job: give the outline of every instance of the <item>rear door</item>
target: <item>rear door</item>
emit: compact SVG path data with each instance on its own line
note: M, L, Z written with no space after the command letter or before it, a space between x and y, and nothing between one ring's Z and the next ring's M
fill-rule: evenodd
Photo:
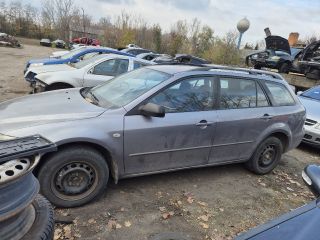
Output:
M213 146L210 155L210 163L231 162L249 159L254 150L254 143L265 129L272 124L274 112L266 95L259 82L252 79L248 79L232 77L220 77L219 84L220 93L219 100L219 110L217 110L218 119Z
M147 117L140 115L131 115L125 116L124 123L124 150L125 172L128 174L135 174L188 167L208 164L208 158L212 143L212 137L215 131L216 113L213 109L214 97L214 79L211 77L195 77L182 80L157 93L151 98L144 103L151 102L165 107L166 113L165 118Z

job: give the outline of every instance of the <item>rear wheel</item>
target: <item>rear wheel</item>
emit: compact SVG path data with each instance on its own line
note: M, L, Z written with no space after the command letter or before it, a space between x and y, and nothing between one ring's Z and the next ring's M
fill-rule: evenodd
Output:
M289 73L290 67L290 65L286 62L284 62L279 68L279 73Z
M262 174L260 175L266 174L272 171L278 164L281 158L283 151L283 147L282 143L278 138L274 137L269 137L261 143L260 144L257 148L250 160L246 163L246 167L253 172L257 174Z
M93 148L78 146L63 149L47 159L43 166L40 168L38 176L41 191L48 200L55 205L61 207L73 207L80 206L89 202L103 192L107 184L109 176L109 170L106 162L103 156Z

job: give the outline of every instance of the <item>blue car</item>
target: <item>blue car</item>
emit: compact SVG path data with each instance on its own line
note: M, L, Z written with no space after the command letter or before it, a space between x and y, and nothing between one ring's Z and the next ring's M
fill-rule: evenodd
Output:
M25 68L24 73L28 72L29 67L40 66L45 65L60 64L75 63L80 61L91 57L97 54L116 54L128 56L134 56L131 54L119 51L116 50L111 48L95 47L85 47L87 48L82 48L77 50L71 51L68 53L64 55L59 58L53 58L33 59L28 61ZM26 77L27 81L31 82L32 77Z

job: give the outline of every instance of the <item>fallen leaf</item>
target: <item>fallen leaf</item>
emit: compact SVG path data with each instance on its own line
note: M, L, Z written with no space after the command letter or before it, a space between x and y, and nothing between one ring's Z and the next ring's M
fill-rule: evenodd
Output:
M192 202L193 204L194 199L190 196L187 198L187 202L191 204Z
M207 222L209 219L209 215L203 215L199 217L199 219L205 222Z
M118 223L116 223L116 229L119 229L123 227Z
M208 229L209 227L209 225L205 223L201 222L198 224L203 227L201 228Z
M97 222L92 218L87 221L89 222L87 223L92 224Z
M116 229L116 224L117 224L115 220L109 220L107 224L107 228L110 230Z
M166 211L166 207L159 207L159 210L162 212Z
M170 218L170 214L168 213L163 213L162 216L162 218L166 220L166 219Z
M125 221L124 225L126 226L124 227L130 227L132 225L130 221Z

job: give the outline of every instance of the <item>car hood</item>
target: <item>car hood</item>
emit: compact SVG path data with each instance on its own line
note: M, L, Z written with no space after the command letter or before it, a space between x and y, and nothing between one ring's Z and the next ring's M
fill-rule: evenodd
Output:
M54 65L46 65L34 67L33 67L29 70L37 74L49 72L66 71L70 71L78 69L66 64L56 64L58 65L52 64Z
M291 55L290 45L289 44L288 40L282 37L278 36L273 36L273 35L271 36L267 36L269 37L265 38L266 45L266 49L271 49L275 51L282 51L286 52Z
M318 122L320 122L320 110L319 112L320 107L320 103L319 101L308 98L301 96L299 96L299 98L301 102L304 106L306 108L307 118L314 120Z
M6 101L0 104L0 133L5 133L8 131L39 125L64 121L69 121L88 118L96 117L103 113L105 109L92 104L85 100L80 93L80 89L69 89L67 90L61 90L26 96Z

